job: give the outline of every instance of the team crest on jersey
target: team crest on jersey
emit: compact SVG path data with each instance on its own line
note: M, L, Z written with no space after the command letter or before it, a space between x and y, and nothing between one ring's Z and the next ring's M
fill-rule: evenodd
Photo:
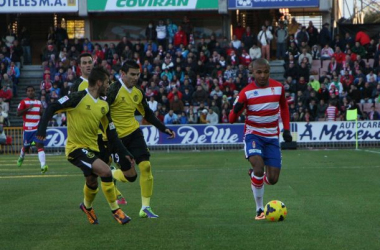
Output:
M91 110L91 106L90 105L86 105L86 110Z
M254 96L258 96L259 95L258 91L254 91L253 95L254 93Z
M101 112L103 115L107 113L106 112L105 107L102 107L101 110Z
M275 90L272 86L271 91L273 96L275 94Z
M139 96L135 95L134 94L133 99L136 103L138 101L138 97Z

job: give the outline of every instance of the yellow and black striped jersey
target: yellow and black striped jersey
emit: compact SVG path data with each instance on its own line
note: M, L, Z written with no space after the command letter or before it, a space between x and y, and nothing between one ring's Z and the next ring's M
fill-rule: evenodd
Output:
M108 125L108 120L107 115L109 111L109 107L108 103L100 98L95 99L88 91L86 88L85 90L73 93L60 99L56 102L51 104L47 109L41 121L43 128L50 118L56 112L67 112L67 132L68 134L65 153L67 157L74 149L82 148L86 148L99 153L99 148L97 143L99 124L100 122L105 129ZM39 131L40 133L40 126Z
M112 120L114 123L120 139L130 134L134 131L139 128L139 123L135 117L135 112L137 108L141 115L145 117L146 120L156 127L161 131L164 132L166 128L155 116L151 109L150 109L144 96L143 90L137 87L127 88L123 82L119 78L119 80L111 84L110 89L109 87L106 100L110 107Z
M70 89L70 93L76 92L84 90L89 87L88 79L86 79L81 76L80 78L79 78L75 81L74 82Z

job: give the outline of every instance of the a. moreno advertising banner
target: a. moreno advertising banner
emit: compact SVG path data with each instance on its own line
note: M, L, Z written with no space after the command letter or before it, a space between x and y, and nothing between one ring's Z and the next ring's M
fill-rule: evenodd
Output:
M319 5L319 0L228 0L228 8L231 9L242 9L246 8L253 9L261 9L266 8L264 9L285 8L295 8L314 7L318 7Z
M293 132L297 133L297 142L301 143L318 142L355 142L356 128L355 122L320 122L310 123L300 122L298 123L294 123L292 127ZM380 141L380 121L361 121L357 123L358 131L358 141Z
M243 124L225 125L191 125L169 126L176 134L176 139L168 139L168 135L161 133L153 126L141 126L145 139L148 145L196 145L219 144L236 144L243 143ZM298 123L291 123L291 130L293 134L293 138L299 143L324 142L355 142L355 122L318 122L310 123L300 122ZM380 141L380 121L360 121L358 124L358 137L359 141ZM67 137L67 131L66 127L55 127L48 129L45 144L48 147L64 147Z
M73 12L78 12L78 0L0 0L0 13L42 13L40 12L49 13Z
M162 11L185 10L207 10L218 9L218 0L88 0L88 12L109 11L116 11L120 12L129 11Z

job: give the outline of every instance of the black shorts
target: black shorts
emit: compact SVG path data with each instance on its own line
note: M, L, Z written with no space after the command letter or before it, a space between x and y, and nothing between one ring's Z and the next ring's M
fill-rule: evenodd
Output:
M103 141L103 136L102 134L98 134L98 141L99 153L98 158L105 162L105 163L109 165L113 162L112 161L111 155L108 149L108 143Z
M147 146L141 129L139 128L132 133L122 138L121 139L121 140L124 145L130 152L133 155L136 162L138 165L141 161L148 160L149 160L150 156L149 150Z
M93 173L92 166L93 162L98 159L98 152L95 152L88 149L82 148L80 148L75 150L68 155L68 161L82 170L82 171L86 177L92 175L96 175Z

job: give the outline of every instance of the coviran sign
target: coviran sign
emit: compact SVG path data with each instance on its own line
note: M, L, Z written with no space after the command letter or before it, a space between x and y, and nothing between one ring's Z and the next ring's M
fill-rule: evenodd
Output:
M88 12L101 11L137 11L135 10L144 11L156 11L185 10L208 9L218 9L218 0L160 0L88 0Z

